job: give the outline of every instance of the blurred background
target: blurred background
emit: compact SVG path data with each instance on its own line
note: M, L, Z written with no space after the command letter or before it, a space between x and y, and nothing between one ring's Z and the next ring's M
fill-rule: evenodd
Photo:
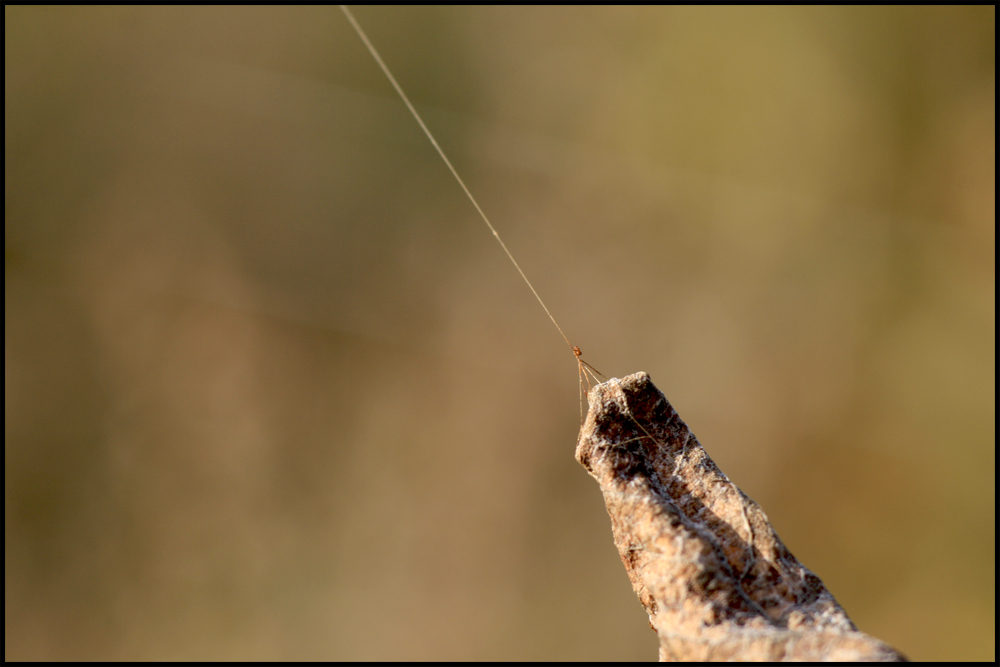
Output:
M5 8L5 659L655 660L657 643L618 559L599 489L573 457L580 413L574 357L337 8ZM647 371L729 477L761 504L790 550L821 577L858 626L917 660L995 660L995 7L968 8L358 8L358 18L572 341L608 377Z

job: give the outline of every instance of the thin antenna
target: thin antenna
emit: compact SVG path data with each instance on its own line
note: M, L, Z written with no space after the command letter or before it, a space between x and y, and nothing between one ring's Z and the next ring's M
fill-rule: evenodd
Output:
M579 349L573 346L501 238L437 142L368 38L346 5L340 5L341 9L380 67L404 102L424 132L497 240L528 286L577 359L580 358Z

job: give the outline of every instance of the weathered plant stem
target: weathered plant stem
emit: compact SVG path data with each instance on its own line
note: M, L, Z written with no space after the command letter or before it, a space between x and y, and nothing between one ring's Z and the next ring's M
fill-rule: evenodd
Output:
M646 373L639 373L595 386L589 394L590 409L576 451L576 458L600 484L611 520L614 540L634 589L660 639L660 660L768 660L899 661L905 658L884 643L859 631L816 575L800 564L779 539L761 508L730 481L715 464Z

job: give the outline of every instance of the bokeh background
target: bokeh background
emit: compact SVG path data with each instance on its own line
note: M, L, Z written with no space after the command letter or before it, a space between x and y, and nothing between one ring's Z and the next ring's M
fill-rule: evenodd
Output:
M573 459L579 411L576 361L337 8L5 8L5 659L654 659L657 644L616 554L598 486ZM995 7L969 8L358 8L357 16L575 345L609 377L647 370L730 478L761 504L790 550L821 577L859 626L915 659L995 659Z

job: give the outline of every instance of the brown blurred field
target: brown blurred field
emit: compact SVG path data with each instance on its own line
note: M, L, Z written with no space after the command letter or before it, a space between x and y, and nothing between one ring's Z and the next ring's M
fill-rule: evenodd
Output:
M572 458L579 421L576 361L337 8L5 8L5 659L640 660L655 659L657 643L617 558L598 487ZM808 9L358 8L355 13L575 345L608 376L648 371L728 476L762 505L792 552L821 577L859 626L917 660L995 660L995 7L972 8Z

